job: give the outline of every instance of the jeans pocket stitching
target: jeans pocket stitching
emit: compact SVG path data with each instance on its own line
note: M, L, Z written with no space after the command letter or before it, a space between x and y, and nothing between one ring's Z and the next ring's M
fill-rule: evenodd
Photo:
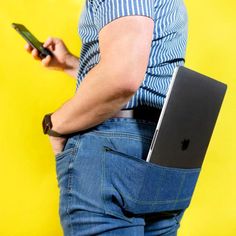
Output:
M55 157L57 161L58 161L64 158L66 155L71 153L75 147L72 147L56 154Z
M94 135L99 135L104 136L110 138L124 138L136 141L141 141L145 143L150 143L150 142L152 139L152 137L136 135L126 132L128 133L123 132L119 133L116 133L112 131L94 131L92 132L96 134Z
M127 154L113 149L107 146L104 146L104 151L106 152L110 152L125 158L126 157L138 162L145 164L151 167L167 169L168 170L175 171L177 172L182 171L186 173L190 173L199 172L201 168L194 168L190 169L178 168L172 167L160 166L160 165L145 161L145 160Z
M103 153L102 164L102 171L101 188L101 197L103 201L104 214L113 215L111 216L117 217L124 220L128 221L129 223L133 223L132 222L129 218L124 215L122 215L114 211L113 211L107 207L105 197L105 189L106 189L104 184L105 178L105 152Z
M140 163L140 164L144 164L144 175L151 169L149 168L154 168L153 171L158 172L158 168L160 171L159 178L163 173L169 174L167 173L173 174L179 176L178 189L176 186L176 192L175 190L174 198L170 198L165 200L160 198L154 199L145 199L133 198L133 195L127 196L126 194L125 198L131 202L136 203L140 205L151 205L157 207L163 205L164 208L166 204L171 204L174 209L179 207L176 205L179 204L183 206L188 206L191 200L193 194L180 197L181 191L183 190L187 176L192 176L192 175L197 177L199 172L200 172L200 168L189 169L185 169L169 167L159 166L155 164L149 163L144 160L122 152L113 149L108 146L103 145L103 149L104 147L104 152L110 153L115 155L113 156L127 158L133 161L133 160ZM140 195L141 193L141 189L139 189L137 194L134 196ZM109 154L107 157L109 158ZM155 196L157 197L159 194ZM103 173L105 170L104 168ZM105 153L104 156L106 156ZM105 163L105 158L104 161ZM168 182L167 185L168 187ZM193 189L195 188L194 186Z
M141 205L148 205L146 204L158 205L170 203L176 203L188 201L192 198L190 197L179 200L175 200L177 199L172 200L156 201L149 201L151 200L145 201L139 200L131 198L127 196L126 197L126 198L135 203L137 203Z
M69 149L65 149L65 147L64 145L64 149L60 152L55 155L56 162L57 161L64 159L67 155L73 154L72 153L76 152L76 151L78 148L79 144L79 140L73 140L73 142L75 142L73 146L68 148Z

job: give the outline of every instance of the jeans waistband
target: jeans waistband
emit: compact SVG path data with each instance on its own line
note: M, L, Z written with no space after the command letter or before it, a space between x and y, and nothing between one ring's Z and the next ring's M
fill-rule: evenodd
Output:
M145 106L142 106L127 110L121 110L117 112L117 113L112 116L112 118L128 118L141 119L151 121L158 122L161 111L161 109Z

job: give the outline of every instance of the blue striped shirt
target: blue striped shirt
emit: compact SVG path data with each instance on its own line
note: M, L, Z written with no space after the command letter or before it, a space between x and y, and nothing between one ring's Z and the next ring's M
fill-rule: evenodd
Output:
M118 18L124 16L140 15L149 17L154 20L154 28L152 41L147 69L142 83L139 88L123 109L128 109L144 105L158 108L162 108L174 69L178 65L183 65L185 56L187 36L187 12L183 0L86 0L78 26L78 31L82 41L82 46L80 56L80 65L77 76L76 91L81 82L88 72L99 62L100 56L98 33L105 25Z

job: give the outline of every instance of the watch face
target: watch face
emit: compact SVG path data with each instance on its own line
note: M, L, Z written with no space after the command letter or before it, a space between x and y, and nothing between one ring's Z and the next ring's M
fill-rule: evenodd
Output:
M48 124L45 124L44 129L44 133L47 134L47 133L49 129L49 128Z
M50 115L47 114L47 116L46 114L43 120L43 128L44 134L48 134L47 133L50 128L52 128L52 123L51 122Z

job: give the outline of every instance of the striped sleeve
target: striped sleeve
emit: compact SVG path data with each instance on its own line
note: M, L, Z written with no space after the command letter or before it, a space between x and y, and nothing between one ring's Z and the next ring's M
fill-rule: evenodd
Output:
M106 25L112 21L120 17L127 16L137 15L151 17L154 21L154 5L153 0L96 0L94 1L93 2L93 11L95 24L97 28L98 32Z

